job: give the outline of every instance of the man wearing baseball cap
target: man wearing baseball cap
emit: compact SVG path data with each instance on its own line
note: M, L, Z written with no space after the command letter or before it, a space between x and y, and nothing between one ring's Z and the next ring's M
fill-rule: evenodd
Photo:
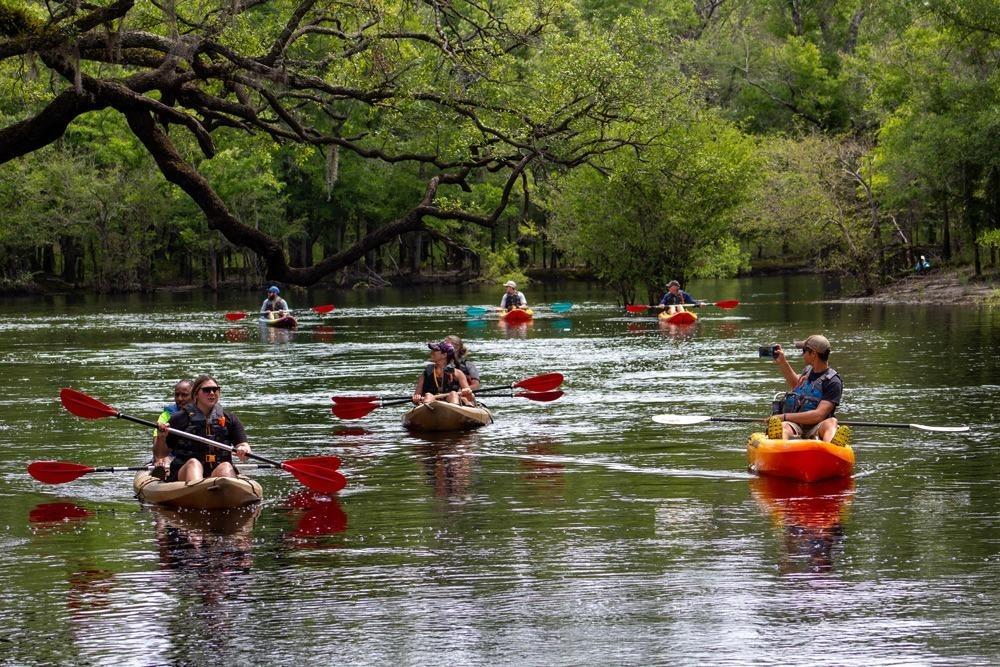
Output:
M273 285L267 289L267 296L262 304L260 312L262 316L267 317L271 312L275 312L277 316L283 315L290 310L286 301L280 297L280 290L277 286Z
M512 310L516 308L523 309L527 307L527 302L524 294L517 290L517 285L513 280L509 280L504 284L505 288L505 293L502 298L500 306L501 310L508 311Z
M668 308L668 314L684 311L684 304L698 306L702 305L694 299L690 294L680 288L680 283L676 280L671 280L667 286L667 290L657 307L660 308Z
M779 411L767 420L767 437L773 439L816 439L843 445L849 444L850 434L848 427L838 425L834 413L842 398L843 382L837 371L827 364L832 347L825 336L814 334L801 341L795 341L795 347L802 350L803 361L807 364L801 374L795 374L779 344L775 348L774 359L791 391L786 393L783 401L775 407Z

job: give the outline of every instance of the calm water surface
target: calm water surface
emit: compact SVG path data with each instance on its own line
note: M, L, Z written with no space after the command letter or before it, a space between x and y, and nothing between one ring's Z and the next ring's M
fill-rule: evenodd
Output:
M996 414L1000 390L1000 312L966 308L893 307L832 303L813 277L694 283L696 297L742 300L738 310L702 309L699 324L682 330L622 314L610 293L588 286L526 290L532 302L574 301L572 312L558 315L538 306L533 324L510 328L464 315L465 306L497 302L501 291L312 292L289 295L303 317L298 332L262 331L254 321L226 322L224 311L256 309L262 296L183 294L107 299L76 297L5 301L0 325L0 664L696 664L996 664L1000 659L1000 434ZM91 474L61 486L42 485L24 472L30 461L54 459L97 465L142 465L149 458L150 432L120 420L84 421L61 409L58 388L71 385L131 415L154 419L168 399L173 379L208 371L219 377L225 405L242 417L256 453L278 459L323 453L339 455L350 485L335 498L315 496L282 471L255 470L267 500L253 511L200 515L140 506L131 496L130 474ZM857 476L849 481L802 488L745 473L746 425L717 423L667 429L650 421L655 413L760 416L782 383L774 364L757 358L757 346L819 332L832 339L834 365L845 378L844 419L887 422L972 425L971 434L948 435L885 427L856 430ZM488 399L497 423L474 433L426 439L402 431L400 407L384 407L358 422L340 422L330 412L330 395L359 392L407 395L428 355L424 343L451 332L464 336L489 386L549 371L564 372L566 396L553 404L508 397ZM333 302L339 307L329 319L312 316L307 306Z

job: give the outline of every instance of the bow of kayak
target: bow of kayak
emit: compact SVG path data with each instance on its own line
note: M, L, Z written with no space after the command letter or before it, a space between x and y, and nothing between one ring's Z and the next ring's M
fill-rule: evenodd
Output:
M768 475L806 482L813 482L841 477L848 477L852 475L855 462L855 456L852 448L818 440L770 440L762 433L753 433L749 438L747 444L748 461L750 470L762 475Z
M529 309L515 309L507 312L501 313L500 320L511 324L517 324L527 322L533 318L533 310Z
M673 325L687 325L695 323L699 319L697 315L689 311L683 311L671 314L670 315L665 311L660 313L658 317L661 322Z
M136 496L140 501L170 507L202 509L229 509L257 503L262 500L262 489L259 483L245 476L231 477L209 477L197 482L164 482L151 475L149 471L139 471L132 482Z
M418 405L403 415L402 422L404 427L412 430L431 431L455 431L475 429L492 423L493 419L489 410L481 406L464 406L441 401Z

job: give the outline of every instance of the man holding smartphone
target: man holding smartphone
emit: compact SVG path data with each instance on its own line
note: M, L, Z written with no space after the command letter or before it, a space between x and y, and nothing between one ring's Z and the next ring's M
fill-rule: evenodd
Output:
M771 439L816 439L843 445L849 444L850 434L848 427L838 425L834 413L842 398L843 382L837 371L828 365L831 346L828 339L821 335L812 335L802 341L795 341L795 347L802 350L803 360L806 364L802 374L796 374L786 358L780 345L774 345L773 356L790 390L780 405L780 411L767 420L767 437Z

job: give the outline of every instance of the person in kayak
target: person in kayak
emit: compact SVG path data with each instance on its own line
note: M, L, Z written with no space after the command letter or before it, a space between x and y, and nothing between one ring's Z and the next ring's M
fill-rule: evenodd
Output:
M455 404L474 405L474 396L464 372L456 367L455 347L445 340L440 342L427 344L430 351L431 363L427 364L417 383L411 402L416 404L433 402L438 399L438 395L444 395L442 399Z
M527 302L523 293L517 290L517 284L512 280L505 282L505 293L502 298L500 306L501 310L509 312L514 309L527 309Z
M193 383L190 380L182 379L175 384L173 389L174 397L174 402L165 406L157 420L157 424L167 424L170 418L182 410L184 405L191 401L191 391ZM165 457L161 459L154 459L154 475L164 479L167 474L167 469L169 466L169 459ZM154 433L154 439L157 437L158 431Z
M698 306L702 305L685 291L680 288L680 283L676 280L671 280L667 286L667 290L657 307L661 309L667 308L668 314L673 314L685 311L684 304Z
M202 374L192 383L192 401L186 405L165 424L158 424L159 433L154 444L153 453L155 460L162 460L172 454L168 480L192 482L201 480L207 475L213 477L235 477L238 473L232 462L232 452L167 433L168 428L202 436L233 447L239 459L244 460L251 451L243 425L235 415L223 410L220 401L221 387L214 377Z
M802 350L803 361L807 364L801 374L796 374L789 363L780 345L774 345L773 357L790 389L773 407L774 414L767 420L767 437L771 439L816 439L837 444L849 444L850 434L848 427L839 425L834 413L842 399L843 383L837 371L828 365L831 346L828 339L821 335L811 335L804 340L794 342L795 347Z
M279 318L289 313L290 309L286 301L280 297L280 289L273 285L268 288L266 297L261 307L260 312L262 318Z
M444 340L453 346L455 351L455 366L464 373L473 392L477 391L481 385L479 371L475 364L467 359L468 351L460 337L456 335L448 335Z

